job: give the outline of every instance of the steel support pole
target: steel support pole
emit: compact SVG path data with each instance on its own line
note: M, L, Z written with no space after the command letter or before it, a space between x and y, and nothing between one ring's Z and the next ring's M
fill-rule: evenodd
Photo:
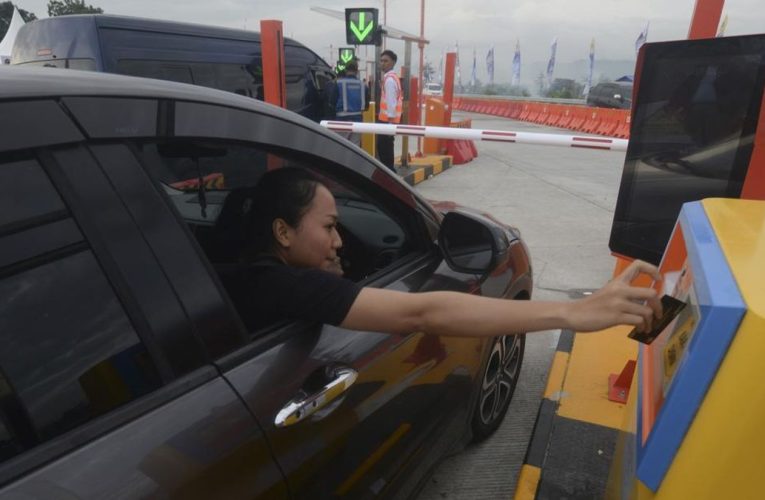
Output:
M451 119L453 103L455 70L457 54L454 52L448 52L446 55L446 60L443 90L445 107L444 120L443 126L447 127L451 126Z
M404 63L400 70L400 78L403 95L403 101L401 123L408 123L408 117L409 107L413 104L410 98L410 85L411 62L412 42L407 39L405 43ZM408 167L409 147L409 138L405 135L402 139L401 158L401 167Z

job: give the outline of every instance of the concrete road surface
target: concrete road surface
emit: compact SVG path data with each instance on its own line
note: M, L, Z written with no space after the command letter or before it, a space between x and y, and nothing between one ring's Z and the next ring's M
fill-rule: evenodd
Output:
M540 300L564 300L580 297L589 290L598 288L611 277L615 262L608 249L608 242L624 157L623 152L485 142L477 143L479 157L470 163L454 167L415 186L426 198L451 200L469 206L486 210L500 220L518 227L530 249L535 281L533 298ZM417 500L459 499L464 500L512 498L543 392L559 331L528 334L520 382L504 422L493 437L478 445L472 445L441 463ZM474 128L569 134L575 132L478 114L461 114L455 118L472 117Z

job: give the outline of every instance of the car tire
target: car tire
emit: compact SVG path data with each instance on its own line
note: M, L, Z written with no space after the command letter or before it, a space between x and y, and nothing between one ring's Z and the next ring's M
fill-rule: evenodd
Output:
M525 335L520 334L497 337L493 339L490 355L480 381L479 396L473 413L472 424L472 442L479 442L487 438L496 431L503 420L508 408L516 387L520 373L525 346Z

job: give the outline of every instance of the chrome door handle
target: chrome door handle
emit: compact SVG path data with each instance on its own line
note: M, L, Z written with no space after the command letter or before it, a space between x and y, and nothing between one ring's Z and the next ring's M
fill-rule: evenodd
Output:
M307 418L345 392L357 379L358 373L354 370L350 368L341 368L335 371L335 378L316 393L306 396L302 396L291 401L277 414L274 422L277 427L284 427L295 424Z

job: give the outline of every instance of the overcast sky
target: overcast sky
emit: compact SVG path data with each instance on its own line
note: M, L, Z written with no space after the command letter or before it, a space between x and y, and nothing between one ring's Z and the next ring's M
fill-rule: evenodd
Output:
M696 0L425 0L425 37L431 41L425 57L437 68L442 51L454 49L455 43L459 42L463 79L472 60L473 49L478 53L478 76L485 79L485 56L491 45L495 46L496 81L509 81L515 43L520 40L523 64L548 60L552 38L558 37L557 61L563 63L587 58L591 39L595 37L596 59L635 59L635 38L649 22L648 41L685 39ZM267 0L186 0L182 2L166 0L85 0L107 13L158 18L257 30L261 19L283 20L286 35L295 38L329 60L331 47L345 46L343 22L309 10L312 5L339 10L349 7L378 7L383 14L383 0ZM723 15L728 14L727 35L763 33L765 29L765 0L726 0ZM387 0L387 25L416 35L420 29L420 2L416 0ZM13 0L22 8L33 12L39 17L47 17L47 0ZM395 40L388 45L402 56L404 44ZM331 57L336 60L337 54L335 49Z

